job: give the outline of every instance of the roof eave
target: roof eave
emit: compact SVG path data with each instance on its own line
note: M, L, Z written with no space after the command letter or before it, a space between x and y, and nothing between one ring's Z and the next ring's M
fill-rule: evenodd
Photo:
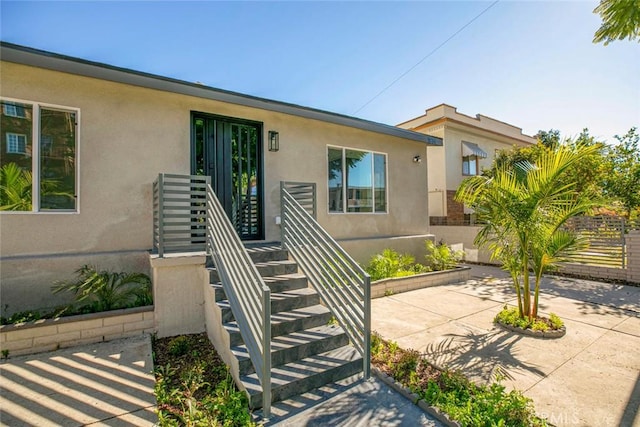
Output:
M53 53L0 41L0 58L5 61L104 80L186 95L281 113L337 124L420 142L430 145L442 145L441 139L393 126L349 116L279 101L272 100L206 86L198 84L138 71Z

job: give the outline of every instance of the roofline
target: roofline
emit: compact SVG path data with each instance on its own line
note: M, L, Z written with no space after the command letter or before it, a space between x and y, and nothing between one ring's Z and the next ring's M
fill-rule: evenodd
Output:
M474 117L467 114L458 112L456 107L446 103L441 103L425 110L425 114L416 117L397 124L397 126L401 126L428 116L429 112L441 107L448 107L453 109L455 114L459 115L477 122L478 123L467 123L456 118L445 114L429 121L424 121L412 129L423 129L437 124L449 122L491 133L508 138L517 140L526 144L532 145L536 143L527 139L537 139L537 137L528 135L522 132L522 128L516 126L501 120L488 116L482 114L478 114ZM502 132L488 129L480 125L482 117L487 119L507 126L519 131L521 135L512 136Z
M115 82L234 104L302 117L407 139L431 145L442 145L442 139L397 127L331 112L220 89L190 82L82 59L0 41L0 59L4 61Z

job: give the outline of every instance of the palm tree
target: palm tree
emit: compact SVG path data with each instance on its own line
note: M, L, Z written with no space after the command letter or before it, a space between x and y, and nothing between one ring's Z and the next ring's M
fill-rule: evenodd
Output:
M567 180L567 170L597 150L598 146L562 146L553 150L547 150L538 158L535 164L525 161L500 165L493 176L474 176L463 181L456 194L456 200L472 208L484 223L475 240L475 244L489 250L492 258L501 262L503 268L510 273L517 296L520 317L532 320L537 316L539 291L542 274L566 259L568 255L585 248L586 240L562 227L573 216L587 213L596 203L594 195L584 191L577 191L577 181ZM533 296L531 286L530 271L534 273Z
M11 162L2 166L0 170L0 210L28 211L32 211L32 175L30 171L24 170L15 163Z

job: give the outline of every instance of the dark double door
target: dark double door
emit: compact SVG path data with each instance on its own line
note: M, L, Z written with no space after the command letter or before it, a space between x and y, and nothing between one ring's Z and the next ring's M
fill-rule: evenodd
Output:
M192 165L192 174L210 176L213 190L242 240L264 240L263 214L262 167L262 124L231 118L198 113L192 113L191 157Z

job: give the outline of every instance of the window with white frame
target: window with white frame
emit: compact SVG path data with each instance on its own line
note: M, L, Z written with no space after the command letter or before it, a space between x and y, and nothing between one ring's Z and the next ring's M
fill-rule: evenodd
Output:
M461 149L462 153L462 175L470 175L480 175L479 160L481 158L487 158L487 153L483 150L476 144L471 142L462 141Z
M387 185L386 181L387 171L387 154L339 147L328 147L328 209L330 213L387 213Z
M79 111L72 108L47 105L34 102L17 101L1 99L3 113L0 125L2 136L0 140L4 145L1 151L0 162L1 176L13 175L19 178L3 184L0 188L0 211L77 211L77 123Z
M2 104L3 110L3 114L10 117L22 118L26 118L26 113L23 105L18 104L9 102L3 102Z
M6 153L11 154L26 154L27 135L21 134L6 132Z
M463 163L462 164L462 171L463 175L478 175L478 157L474 155L470 156L464 156L462 159Z

